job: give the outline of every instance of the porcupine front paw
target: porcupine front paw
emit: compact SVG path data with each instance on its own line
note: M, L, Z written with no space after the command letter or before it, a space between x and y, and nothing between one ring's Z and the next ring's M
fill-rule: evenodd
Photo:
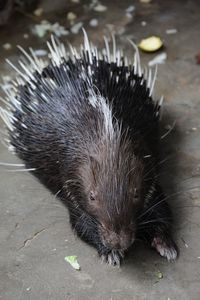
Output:
M151 246L157 250L157 251L161 256L166 257L168 261L171 261L176 259L178 255L177 247L175 243L173 242L172 238L168 237L169 238L163 237L155 236L152 241Z
M121 262L121 261L124 257L124 251L122 250L110 250L109 252L101 254L100 257L101 255L102 262L105 262L109 264L109 265L116 266L120 266Z

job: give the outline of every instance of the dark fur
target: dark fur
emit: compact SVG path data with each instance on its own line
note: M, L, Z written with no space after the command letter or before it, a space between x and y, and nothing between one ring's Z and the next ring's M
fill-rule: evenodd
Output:
M16 118L14 125L15 130L11 134L11 143L14 147L17 154L26 164L26 168L35 168L34 175L53 192L57 194L68 207L72 226L79 236L97 249L98 253L108 259L109 252L128 249L135 238L142 239L153 245L156 236L168 247L176 247L170 237L172 219L170 210L165 200L161 189L156 180L156 166L158 158L159 133L158 126L159 117L158 110L158 104L152 101L145 80L141 85L141 78L134 74L134 68L125 66L118 67L114 62L110 64L103 60L93 60L92 68L93 74L88 82L80 76L82 66L85 66L86 73L89 65L88 58L74 62L70 60L57 67L51 64L43 70L41 75L35 72L34 76L37 80L36 89L32 90L29 83L18 88L17 98L22 106L22 111L16 109L13 113ZM113 126L120 137L115 137L116 144L102 142L100 129L104 121L101 113L89 104L88 99L90 86L97 93L106 98L113 113ZM55 87L50 84L49 77L56 83ZM153 191L147 200L147 195L153 186ZM130 76L126 80L126 74L130 70ZM115 258L111 263L117 263ZM116 83L116 76L120 77ZM33 104L36 98L37 104ZM67 65L68 71L64 70Z

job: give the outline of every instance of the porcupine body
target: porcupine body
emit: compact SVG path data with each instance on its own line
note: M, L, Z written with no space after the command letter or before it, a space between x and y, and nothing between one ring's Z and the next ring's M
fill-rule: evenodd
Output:
M152 101L152 95L156 74L152 77L150 69L146 77L142 72L137 48L134 57L134 63L130 63L116 48L114 40L112 54L107 39L105 39L105 51L101 52L91 45L84 31L84 46L79 52L71 46L71 54L66 53L64 46L57 43L52 37L52 43L48 44L51 54L51 61L46 66L33 55L31 56L21 49L28 61L28 64L19 62L23 71L17 70L20 76L8 94L8 110L1 109L1 114L9 130L11 148L39 180L63 201L68 208L72 227L82 239L96 248L100 256L111 264L119 264L125 252L138 237L148 243L169 260L176 258L177 254L176 246L171 237L171 229L172 221L171 212L157 180L157 146L159 142L159 117L160 103Z

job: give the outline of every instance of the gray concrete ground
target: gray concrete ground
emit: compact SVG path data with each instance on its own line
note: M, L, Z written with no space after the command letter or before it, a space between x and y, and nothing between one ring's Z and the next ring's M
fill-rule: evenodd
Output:
M164 65L159 66L159 75L156 87L156 95L165 94L165 103L163 115L163 131L176 120L176 127L162 142L163 157L168 159L162 165L160 177L166 192L170 195L169 201L173 207L176 222L174 228L175 238L180 249L180 258L174 263L169 263L152 250L137 243L120 268L112 267L101 263L94 249L82 242L74 236L69 225L67 211L58 200L29 174L25 172L9 172L1 167L0 174L0 299L7 300L63 299L72 300L86 299L109 300L129 299L150 300L200 300L200 201L199 197L200 155L200 65L196 64L195 55L200 53L200 2L183 0L175 1L152 0L150 4L143 4L139 1L107 1L101 2L109 8L104 12L96 12L88 8L89 1L82 1L78 4L73 1L57 1L43 0L40 6L44 8L43 16L37 17L16 13L8 26L0 29L0 65L1 75L8 75L12 73L3 60L8 57L15 62L19 55L15 45L20 44L25 47L44 48L46 37L39 38L30 33L31 28L42 19L47 19L53 22L57 21L69 28L66 18L67 12L71 11L77 14L78 18L76 22L82 21L92 41L102 46L102 34L108 34L108 24L112 24L117 34L117 41L131 57L132 51L125 38L130 37L137 42L142 38L154 34L159 35L164 41L166 53L168 57ZM76 271L63 260L66 255L77 255L82 271ZM17 158L8 153L4 147L0 145L0 162L18 162ZM71 34L66 38L77 46L82 39L82 33L76 35ZM125 16L125 9L131 5L135 6L132 18ZM157 54L142 54L143 63L146 63ZM99 19L99 25L94 28L88 25L92 18ZM178 32L172 35L166 35L166 29L176 28ZM12 50L5 50L2 45L9 42L12 46ZM29 38L24 40L23 33L29 33ZM163 278L158 279L158 271L163 274ZM142 26L141 21L147 22L146 26Z

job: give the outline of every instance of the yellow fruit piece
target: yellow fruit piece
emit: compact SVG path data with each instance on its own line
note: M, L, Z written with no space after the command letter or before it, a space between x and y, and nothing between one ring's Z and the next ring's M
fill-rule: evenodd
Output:
M163 42L162 41L159 37L154 36L150 36L152 37L149 37L145 39L141 40L141 41L138 46L139 46L140 49L147 52L153 52L158 50L163 46Z

